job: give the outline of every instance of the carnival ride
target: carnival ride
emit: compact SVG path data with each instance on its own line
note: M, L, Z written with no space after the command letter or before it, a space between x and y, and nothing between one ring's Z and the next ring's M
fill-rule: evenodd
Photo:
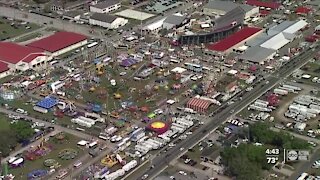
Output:
M111 154L113 155L108 155L102 159L101 160L101 165L105 166L109 168L110 168L119 163L122 167L123 166L126 164L126 161L122 159L125 157L122 157L118 154Z
M47 155L51 152L53 148L52 145L49 144L45 142L44 138L42 136L42 139L39 145L26 151L24 155L25 158L31 161L33 161L39 158Z
M62 159L63 160L68 160L73 159L78 155L78 151L70 148L66 149L63 149L63 150L59 152L58 157Z
M57 168L61 167L61 166L58 161L57 161L54 159L46 159L43 164L44 164L44 166L51 168Z
M162 134L168 130L169 129L169 125L168 122L167 122L160 120L155 120L151 122L147 125L146 129L147 128L149 130L158 134Z

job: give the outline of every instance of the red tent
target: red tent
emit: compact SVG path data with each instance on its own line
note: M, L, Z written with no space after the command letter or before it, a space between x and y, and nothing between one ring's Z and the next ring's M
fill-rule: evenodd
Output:
M186 106L188 107L186 108L189 108L201 113L203 113L208 109L211 104L211 102L210 101L198 98L193 98L188 101Z

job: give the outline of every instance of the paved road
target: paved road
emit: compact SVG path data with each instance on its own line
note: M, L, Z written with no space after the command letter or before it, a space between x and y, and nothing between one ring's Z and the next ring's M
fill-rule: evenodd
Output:
M16 9L8 7L0 7L0 16L3 16L21 20L37 24L44 25L47 27L55 28L63 30L70 31L82 34L89 36L98 38L102 39L106 39L107 37L103 34L105 34L105 30L100 28L94 28L94 30L92 34L91 31L93 28L89 25L82 25L59 19L56 19L47 17L32 13L26 12ZM154 22L159 20L166 16L170 15L178 11L182 11L191 6L193 4L191 3L187 3L164 13L164 16L158 16L149 20L148 20L142 25L143 27ZM117 34L110 37L114 40L118 40L122 37L121 36ZM141 26L137 26L133 27L132 31L136 31L140 29Z
M179 144L175 147L168 151L168 152L156 157L151 161L154 166L153 170L148 168L143 170L139 168L139 173L137 173L141 176L137 179L141 179L144 174L148 174L151 179L161 170L172 160L178 157L183 153L180 150L180 148L187 149L191 147L199 141L203 137L207 135L212 130L217 127L223 122L229 118L231 109L232 111L237 112L241 110L264 93L282 81L282 78L286 77L292 73L296 69L300 67L313 57L314 53L312 50L308 50L301 53L298 57L294 58L283 67L279 69L276 77L272 76L268 77L265 81L263 81L256 86L250 93L244 92L244 94L241 102L237 102L231 105L220 112L213 116L211 121L206 125L202 127L192 135L190 136L184 141ZM267 80L269 83L266 85Z

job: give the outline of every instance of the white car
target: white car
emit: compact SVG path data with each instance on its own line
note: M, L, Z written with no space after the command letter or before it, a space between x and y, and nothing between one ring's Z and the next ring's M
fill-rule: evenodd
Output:
M187 158L184 162L186 164L187 164L192 160Z
M183 175L187 175L187 173L183 171L179 171L179 174Z
M148 174L144 174L142 178L143 179L147 179L148 178Z

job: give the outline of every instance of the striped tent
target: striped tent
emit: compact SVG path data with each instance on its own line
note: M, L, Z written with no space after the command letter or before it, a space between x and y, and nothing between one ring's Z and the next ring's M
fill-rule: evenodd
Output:
M191 99L187 102L186 107L192 109L197 112L202 113L206 112L206 111L209 107L211 104L211 102L210 101L198 98L193 98Z

